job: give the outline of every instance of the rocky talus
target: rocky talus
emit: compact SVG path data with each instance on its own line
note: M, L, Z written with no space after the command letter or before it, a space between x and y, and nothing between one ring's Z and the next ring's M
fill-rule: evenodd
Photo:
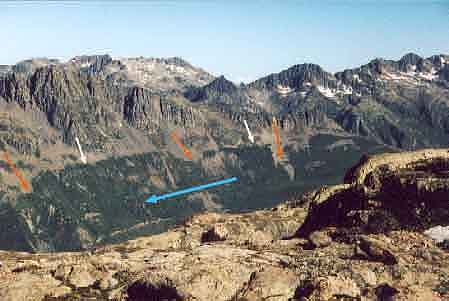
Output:
M423 234L423 229L436 225L449 225L449 192L448 177L449 151L431 149L421 151L398 154L386 154L363 158L346 176L346 183L313 191L272 209L243 214L228 214L208 213L192 217L182 225L169 232L77 253L48 253L0 252L0 300L9 300L277 300L449 300L449 258L447 242L438 243Z

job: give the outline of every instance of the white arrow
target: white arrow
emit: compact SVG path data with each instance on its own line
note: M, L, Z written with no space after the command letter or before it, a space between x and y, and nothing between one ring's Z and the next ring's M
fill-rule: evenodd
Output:
M87 164L87 158L83 152L79 141L78 137L75 138L80 154L80 160L85 164Z
M249 128L246 120L243 120L245 127L248 133L248 137L252 144L253 142L254 144L254 138Z

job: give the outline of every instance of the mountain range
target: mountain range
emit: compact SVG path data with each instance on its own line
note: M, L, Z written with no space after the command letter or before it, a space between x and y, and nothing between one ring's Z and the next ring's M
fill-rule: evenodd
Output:
M0 66L0 150L9 153L18 168L31 183L32 192L22 192L15 174L7 162L0 161L0 249L35 251L81 250L113 242L119 242L146 234L160 233L200 212L244 212L273 206L323 185L340 183L345 170L354 165L365 154L449 146L449 55L435 55L425 59L415 54L407 54L397 61L376 59L363 66L332 74L313 64L300 64L249 83L237 85L222 76L216 77L180 58L113 58L107 55L75 57L67 62L43 58L24 61L12 66ZM166 201L156 206L145 205L145 199L154 194L159 194L232 176L239 177L239 183ZM276 157L272 123L274 117L280 128L283 158ZM171 137L175 131L192 155L192 160L188 159ZM80 161L76 140L78 138L87 157L87 165ZM248 138L243 120L247 121L256 140L253 144Z

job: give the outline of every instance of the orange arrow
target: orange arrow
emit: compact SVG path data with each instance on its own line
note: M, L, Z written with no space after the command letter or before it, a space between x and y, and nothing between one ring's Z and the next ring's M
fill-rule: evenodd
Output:
M280 139L280 134L276 119L273 116L272 127L274 132L274 136L275 142L277 146L277 155L279 160L280 160L283 154L283 152Z
M178 137L174 131L171 136L172 138L175 142L183 151L185 155L188 159L193 160L192 156L190 152L183 144Z
M25 179L20 172L15 166L13 162L9 156L5 151L4 153L4 158L16 176L19 180L20 185L25 192L30 192L31 190L31 188L29 184Z

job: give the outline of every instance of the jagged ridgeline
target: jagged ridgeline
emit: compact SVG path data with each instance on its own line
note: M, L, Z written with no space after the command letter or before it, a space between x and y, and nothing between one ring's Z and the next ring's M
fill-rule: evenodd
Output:
M425 59L409 53L398 61L377 59L361 67L332 74L313 64L298 65L248 84L236 85L223 77L215 77L179 58L159 59L136 58L114 59L108 56L80 56L65 63L47 59L35 59L0 68L0 148L12 156L17 167L32 184L32 193L23 194L13 172L5 162L0 161L1 219L0 248L27 250L69 250L89 248L97 244L115 242L145 234L161 232L200 211L245 211L268 207L322 185L339 183L345 170L358 161L362 154L448 145L449 57L442 54ZM144 201L151 195L164 193L225 178L231 176L239 177L238 183L165 201L156 206L145 205ZM284 155L280 161L274 154L274 141L271 123L273 115L279 122ZM173 130L177 132L185 145L192 152L193 160L187 159L171 137ZM89 160L87 165L81 164L75 140L78 136ZM255 144L250 143L243 122L245 118L255 137Z

